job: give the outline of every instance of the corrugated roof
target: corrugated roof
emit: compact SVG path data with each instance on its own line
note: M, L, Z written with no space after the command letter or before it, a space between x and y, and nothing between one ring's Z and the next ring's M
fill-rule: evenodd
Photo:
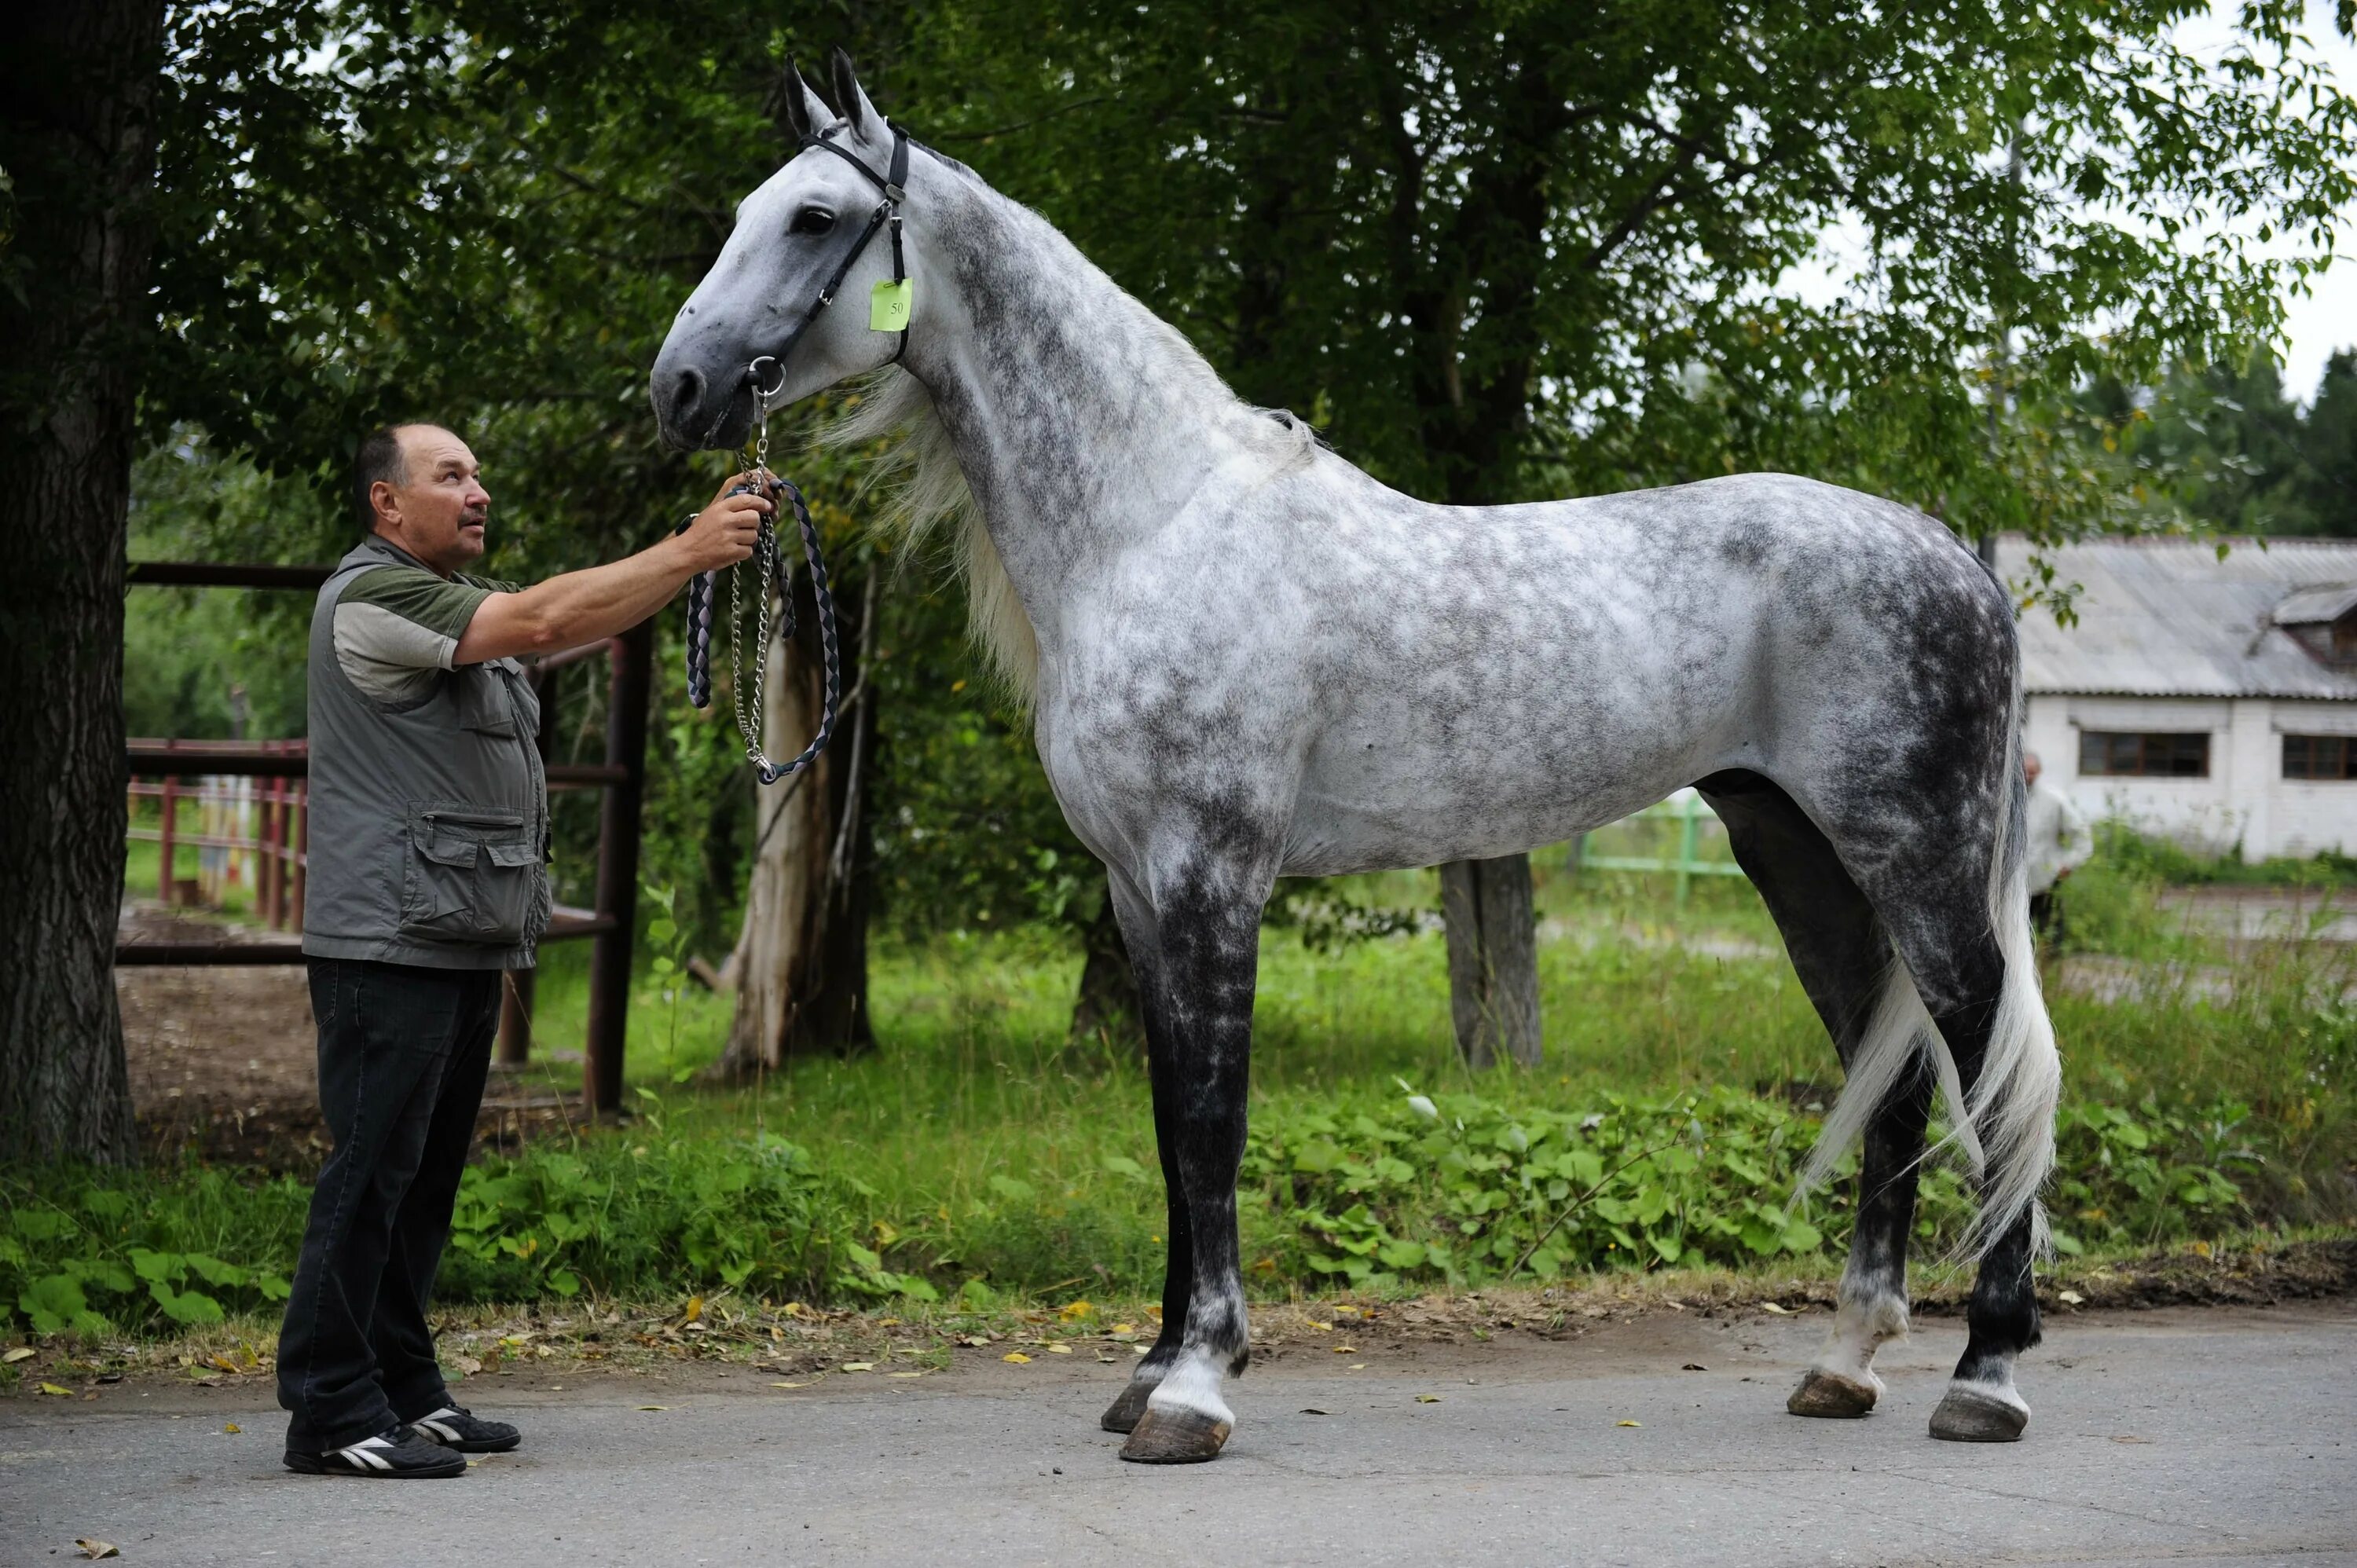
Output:
M2338 584L2295 592L2279 603L2271 613L2273 622L2280 626L2328 624L2338 620L2357 606L2357 584Z
M2254 696L2357 699L2357 671L2337 671L2317 660L2273 619L2294 594L2309 602L2315 590L2357 585L2357 541L2298 539L2236 542L2222 562L2213 543L2194 541L2106 539L2065 546L2049 553L2058 585L2079 584L2076 625L2064 628L2043 605L2023 615L2019 626L2025 685L2032 693L2137 695ZM2029 552L2022 538L2007 535L1998 544L1999 571L2018 585L2027 575Z

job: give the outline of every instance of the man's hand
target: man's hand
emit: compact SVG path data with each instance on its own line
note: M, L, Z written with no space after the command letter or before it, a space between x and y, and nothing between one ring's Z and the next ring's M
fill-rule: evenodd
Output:
M711 504L682 532L667 535L624 561L561 575L516 593L494 593L482 600L453 652L453 665L469 664L506 656L548 653L612 636L640 622L672 598L687 578L749 559L763 520L774 510L773 503L761 494L730 495L744 480L740 475L727 480Z
M725 482L713 500L677 539L682 550L682 564L694 574L716 570L750 558L761 521L775 511L774 503L759 493L734 494L747 481L743 476L733 476Z

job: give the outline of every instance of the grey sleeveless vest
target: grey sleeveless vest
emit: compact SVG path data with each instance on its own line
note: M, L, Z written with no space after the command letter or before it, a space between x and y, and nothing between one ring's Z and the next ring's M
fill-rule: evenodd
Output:
M345 674L334 649L334 609L358 572L375 564L422 564L390 542L373 535L345 556L319 594L310 631L308 658L309 813L303 951L307 955L466 970L531 967L552 907L547 875L548 817L544 773L534 745L540 707L521 663L507 658L443 671L426 698L394 707L364 694Z

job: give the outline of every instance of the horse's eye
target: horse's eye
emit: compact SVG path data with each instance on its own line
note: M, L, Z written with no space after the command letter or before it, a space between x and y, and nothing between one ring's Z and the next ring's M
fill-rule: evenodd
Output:
M831 231L835 220L834 214L821 208L806 207L796 213L790 226L790 232L800 234L823 234Z

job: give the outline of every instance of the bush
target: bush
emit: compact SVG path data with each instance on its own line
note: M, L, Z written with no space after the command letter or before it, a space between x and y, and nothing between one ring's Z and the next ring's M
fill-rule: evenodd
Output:
M257 1309L285 1298L307 1203L308 1187L285 1178L246 1186L216 1170L197 1170L153 1176L72 1167L12 1176L0 1172L0 1321L13 1312L34 1333L75 1332L89 1339L112 1331L156 1332L221 1323L228 1311Z
M1790 1197L1819 1122L1783 1101L1722 1088L1665 1099L1603 1094L1582 1111L1541 1103L1511 1077L1484 1093L1300 1095L1256 1106L1240 1181L1248 1281L1259 1290L1391 1289L1668 1266L1741 1266L1840 1250L1852 1222L1848 1181L1799 1206ZM642 1090L649 1108L634 1128L485 1160L464 1173L439 1290L447 1301L558 1301L587 1292L640 1299L722 1288L822 1305L1053 1292L1082 1282L1103 1294L1150 1294L1160 1287L1159 1182L1154 1171L1119 1154L1071 1164L1053 1185L995 1172L983 1191L955 1205L908 1194L893 1212L875 1190L771 1133L671 1131L660 1100ZM0 1317L39 1334L169 1333L283 1301L301 1235L308 1188L289 1179L246 1185L215 1170L77 1171L0 1178ZM2061 1167L2050 1195L2057 1246L2066 1253L2221 1234L2246 1224L2281 1147L2264 1140L2240 1103L2170 1109L2149 1096L2135 1106L2066 1101L2060 1125ZM1918 1256L1944 1256L1970 1221L1967 1184L1948 1163L1925 1168L1915 1224Z

